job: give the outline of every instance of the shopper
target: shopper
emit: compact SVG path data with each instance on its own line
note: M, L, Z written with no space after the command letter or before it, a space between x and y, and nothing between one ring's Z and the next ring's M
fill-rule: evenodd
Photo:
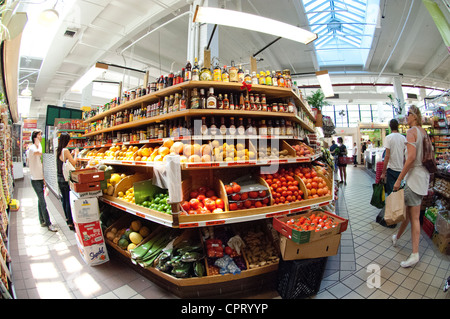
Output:
M422 123L422 118L420 110L415 105L411 105L407 114L407 122L410 127L407 132L406 159L404 166L399 175L393 187L393 191L399 190L401 182L405 177L405 195L406 219L401 224L397 233L392 236L394 247L397 241L403 234L408 224L411 222L412 253L407 260L400 263L401 267L410 267L416 264L419 260L420 214L420 207L423 196L427 194L428 190L430 175L427 169L422 165L423 151L423 139L426 135L425 130L421 127Z
M358 151L356 142L355 141L353 148L353 159L354 167L357 167L357 156L358 152L357 154Z
M29 147L27 152L28 156L28 160L29 168L31 176L31 182L32 186L36 193L38 197L38 210L40 223L42 227L47 227L51 232L56 232L57 230L51 223L49 214L47 208L44 192L44 188L45 184L43 172L43 166L41 161L42 151L41 141L42 137L42 133L39 129L32 132L32 143Z
M344 146L342 137L338 137L338 147L339 151L337 160L339 169L340 181L340 183L344 183L345 186L346 184L346 170L347 164L345 163L339 163L339 158L343 158L343 157L347 156L347 149L345 145Z
M392 133L388 135L385 140L385 150L384 161L382 171L380 178L385 184L385 196L388 196L392 191L394 185L404 165L404 154L406 147L406 138L402 134L398 133L398 122L396 119L392 119L389 124ZM375 220L382 226L395 229L396 225L387 225L384 219L385 207L383 207Z
M403 135L398 132L398 127L399 123L396 119L392 119L389 124L391 130L391 134L386 137L384 146L386 151L384 160L383 169L381 174L380 179L385 180L385 192L387 197L391 193L394 185L400 173L403 168L404 162L404 154L407 140Z
M71 211L69 193L70 195L70 187L68 181L65 181L63 173L63 163L67 160L75 167L77 162L78 148L75 151L74 158L70 151L66 148L71 138L67 131L60 134L57 150L56 164L57 166L57 176L58 186L61 193L61 201L65 215L67 224L70 230L74 230L73 221Z
M366 142L363 142L362 144L361 151L362 149L361 164L364 165L365 156L365 152L367 148L367 146Z

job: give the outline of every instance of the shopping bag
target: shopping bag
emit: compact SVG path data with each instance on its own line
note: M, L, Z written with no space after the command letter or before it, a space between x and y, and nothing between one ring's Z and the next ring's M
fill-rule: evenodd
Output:
M385 204L385 200L384 195L385 197L384 183L380 182L372 185L373 191L372 197L370 203L373 206L377 208L383 208Z
M391 192L386 199L385 204L385 214L384 218L387 225L391 225L396 224L405 220L406 208L404 201L404 189L399 189L401 190Z
M64 160L62 168L63 172L63 174L65 181L69 181L70 177L70 171L76 170L75 169L75 167L70 163L69 159L65 159L65 157L63 158L66 160Z

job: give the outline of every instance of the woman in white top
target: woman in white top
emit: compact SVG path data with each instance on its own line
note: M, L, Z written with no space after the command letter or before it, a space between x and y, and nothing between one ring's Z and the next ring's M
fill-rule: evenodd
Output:
M422 117L419 109L415 105L411 105L407 114L407 122L410 127L407 132L406 159L405 164L393 187L393 191L399 190L402 179L405 178L406 185L404 193L405 195L406 217L405 221L401 223L397 234L392 237L394 246L405 230L410 221L411 223L412 254L407 260L401 262L401 267L410 267L416 264L419 260L420 214L420 206L424 195L427 195L430 175L427 169L422 165L423 151L423 139L427 134L422 127Z

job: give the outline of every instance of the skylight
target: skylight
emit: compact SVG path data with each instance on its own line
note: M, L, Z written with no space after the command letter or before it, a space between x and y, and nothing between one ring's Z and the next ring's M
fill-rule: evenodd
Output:
M317 60L319 67L342 66L365 66L371 47L378 18L379 10L379 0L301 0L303 3L311 31L318 34L318 38L314 43Z

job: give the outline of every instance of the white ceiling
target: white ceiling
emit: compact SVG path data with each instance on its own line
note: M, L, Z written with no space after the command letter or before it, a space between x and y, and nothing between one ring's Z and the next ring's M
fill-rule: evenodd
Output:
M33 56L33 50L29 50L21 59L19 83L28 78L33 94L29 117L45 117L46 108L48 104L77 108L81 107L81 94L71 93L70 88L95 62L102 62L150 72L150 81L162 74L167 75L172 65L175 72L179 71L186 63L188 55L188 30L191 18L190 14L175 18L190 10L193 0L58 0L55 7L60 13L60 25L53 32L45 33L50 42L50 48L44 58ZM387 95L393 92L393 77L400 77L403 84L417 87L413 88L404 87L404 93L410 92L415 93L423 99L425 94L437 95L450 88L450 55L434 22L421 0L380 0L380 28L375 29L375 35L366 67L344 67L328 68L333 84L349 83L354 85L333 87L344 103L370 101L374 103L388 101ZM304 45L285 39L281 39L257 55L259 70L277 70L290 69L300 87L313 86L319 84L311 73L318 70L313 44ZM275 36L228 27L218 26L213 38L218 44L218 55L221 65L229 65L231 60L248 64L252 55L274 40ZM256 14L308 29L308 24L301 0L209 0L209 4ZM115 68L116 72L106 71L99 79L110 81L122 81L125 87L142 84L143 77L142 73ZM32 12L53 7L56 1L35 0L21 3L18 10L27 12L31 22ZM92 105L102 105L116 95L117 86L108 85L110 98L92 96ZM125 50L123 50L135 40L173 18L173 20ZM450 15L446 0L435 0L450 22ZM74 37L68 37L63 34L68 29L76 31ZM25 26L23 41L29 41L25 35L29 30ZM420 87L440 89L420 91ZM303 88L303 92L308 95L312 89ZM23 82L19 88L19 92L27 86Z

